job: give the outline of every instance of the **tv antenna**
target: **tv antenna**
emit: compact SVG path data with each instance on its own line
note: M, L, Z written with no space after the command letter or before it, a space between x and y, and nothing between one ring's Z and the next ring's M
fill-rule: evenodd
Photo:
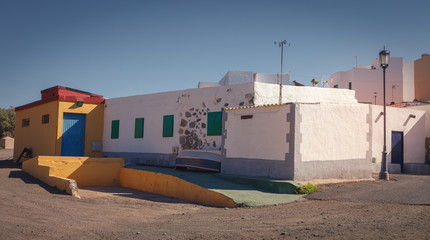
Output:
M276 45L281 48L281 71L280 86L279 104L283 103L282 102L282 85L283 69L283 49L284 45L290 46L291 44L291 42L286 42L288 41L284 40L279 42L274 41L274 45Z

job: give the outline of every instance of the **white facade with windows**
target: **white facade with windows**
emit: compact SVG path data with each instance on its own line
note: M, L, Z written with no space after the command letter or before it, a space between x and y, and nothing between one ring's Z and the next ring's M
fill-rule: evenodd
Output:
M382 121L379 115L379 106L359 104L354 96L354 91L343 89L308 87L300 87L267 83L272 77L264 75L264 82L258 81L258 75L245 73L229 73L218 83L200 83L198 88L171 92L107 99L105 103L103 142L103 156L123 157L127 164L145 164L159 166L175 166L176 156L186 150L204 150L220 156L221 160L220 169L222 173L285 179L305 180L315 178L367 178L380 167ZM388 131L403 132L405 152L403 163L424 163L424 112L415 110L389 108L388 113L393 116L388 123ZM416 118L409 118L412 113Z
M379 58L372 60L371 65L359 65L350 70L343 72L338 72L330 76L331 87L336 88L350 89L355 91L357 100L361 103L368 103L372 104L383 105L383 71L379 64ZM403 61L403 58L399 57L392 57L386 70L386 101L388 104L392 102L396 103L403 102L409 102L414 100L414 61Z

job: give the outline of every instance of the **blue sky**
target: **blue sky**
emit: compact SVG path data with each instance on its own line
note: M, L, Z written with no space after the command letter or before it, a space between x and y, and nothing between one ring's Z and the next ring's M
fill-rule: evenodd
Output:
M0 0L0 108L23 105L40 99L40 91L53 86L60 85L100 94L108 98L195 88L199 81L215 82L221 79L228 70L236 70L269 73L280 73L280 49L274 45L274 41L286 40L292 44L284 50L284 71L291 71L291 79L309 85L312 78L327 78L333 73L350 69L355 65L355 56L358 56L358 64L368 65L385 45L392 55L408 61L416 60L424 53L430 53L430 0L333 1L329 0L265 1L169 1L53 0Z

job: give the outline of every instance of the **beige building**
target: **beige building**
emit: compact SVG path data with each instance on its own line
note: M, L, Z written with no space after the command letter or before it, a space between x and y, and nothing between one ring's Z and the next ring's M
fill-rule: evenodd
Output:
M422 54L422 58L420 59L415 60L414 66L415 78L414 76L415 86L415 99L422 102L426 102L430 101L430 54Z

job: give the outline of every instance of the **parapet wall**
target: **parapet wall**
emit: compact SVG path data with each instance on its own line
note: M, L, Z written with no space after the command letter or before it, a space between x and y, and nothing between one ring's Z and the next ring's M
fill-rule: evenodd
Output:
M124 165L124 160L121 158L102 158L80 157L45 156L39 156L23 162L23 170L33 176L50 185L73 195L77 194L73 190L77 191L76 183L80 186L112 186L119 185L119 178L120 170Z

